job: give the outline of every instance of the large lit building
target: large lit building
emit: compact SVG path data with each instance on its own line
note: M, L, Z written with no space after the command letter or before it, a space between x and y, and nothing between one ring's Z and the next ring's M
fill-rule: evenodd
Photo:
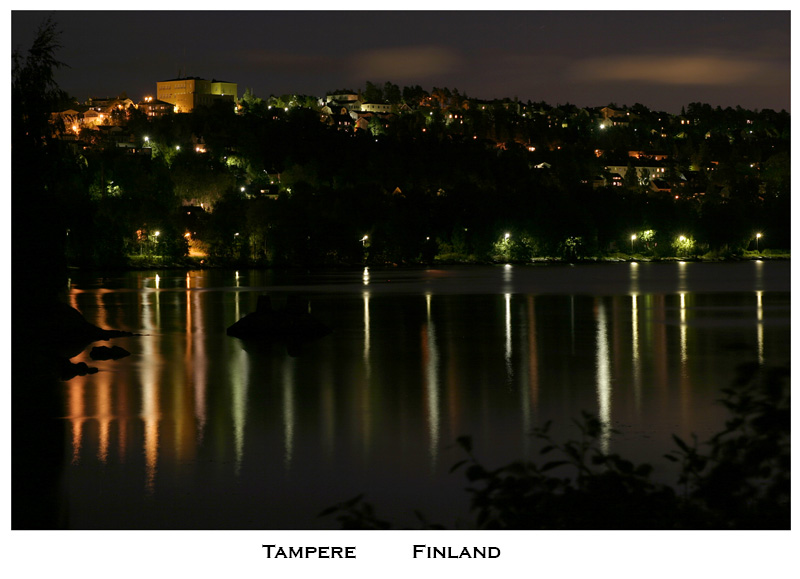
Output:
M208 80L195 77L186 77L157 82L157 99L175 105L176 112L190 112L198 106L212 106L216 101L225 100L236 103L238 99L236 83L214 80Z

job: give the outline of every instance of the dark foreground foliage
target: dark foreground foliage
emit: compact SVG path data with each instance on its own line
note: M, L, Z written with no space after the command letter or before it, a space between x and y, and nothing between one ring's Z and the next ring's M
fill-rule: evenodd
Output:
M650 481L651 464L636 465L618 455L600 452L600 439L608 433L606 425L587 413L578 422L580 437L563 443L556 443L549 433L549 422L532 434L542 442L541 461L516 461L498 468L488 468L472 453L471 439L464 436L457 440L468 456L450 470L462 470L469 482L470 508L475 518L473 526L480 529L604 529L790 529L790 401L788 368L764 369L755 364L741 365L736 381L723 391L722 403L731 413L724 429L701 445L696 439L689 443L673 435L676 449L664 457L681 465L678 481L674 487ZM378 518L374 508L362 495L323 511L320 516L335 516L343 529L390 529L392 522ZM418 511L419 529L441 529L445 527L429 523Z

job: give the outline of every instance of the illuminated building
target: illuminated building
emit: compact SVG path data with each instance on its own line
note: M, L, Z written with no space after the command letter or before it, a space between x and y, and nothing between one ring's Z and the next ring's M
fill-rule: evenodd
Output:
M155 99L149 96L137 105L138 109L146 114L148 118L161 117L173 113L175 108L174 104Z
M190 112L200 106L210 106L221 100L235 104L238 100L236 83L216 80L208 80L197 77L186 77L157 82L157 100L169 103L175 106L175 112Z

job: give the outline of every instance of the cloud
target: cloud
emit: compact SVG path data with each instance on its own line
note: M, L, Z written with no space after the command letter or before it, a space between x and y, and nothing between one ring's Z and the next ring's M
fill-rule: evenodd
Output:
M568 74L571 79L590 82L599 81L643 82L652 84L696 86L730 86L763 77L770 72L774 72L774 66L770 63L745 58L713 55L689 56L643 56L612 56L604 58L595 58L583 60L572 66Z
M358 53L352 56L350 63L353 78L379 78L390 79L394 82L422 79L453 72L461 64L461 58L457 53L450 49L434 46L411 46L405 47L372 50Z

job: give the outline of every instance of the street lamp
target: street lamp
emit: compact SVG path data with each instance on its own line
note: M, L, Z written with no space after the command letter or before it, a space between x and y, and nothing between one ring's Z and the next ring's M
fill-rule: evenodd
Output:
M637 236L634 234L632 234L630 238L631 242L631 253L633 253L634 245L634 241L636 240Z
M757 233L755 237L756 241L756 250L758 253L758 241L761 236L762 238L762 234L761 233Z
M360 240L362 242L362 246L365 246L365 244L368 239L368 235L364 235Z
M505 233L504 237L507 241L510 237L510 233Z

